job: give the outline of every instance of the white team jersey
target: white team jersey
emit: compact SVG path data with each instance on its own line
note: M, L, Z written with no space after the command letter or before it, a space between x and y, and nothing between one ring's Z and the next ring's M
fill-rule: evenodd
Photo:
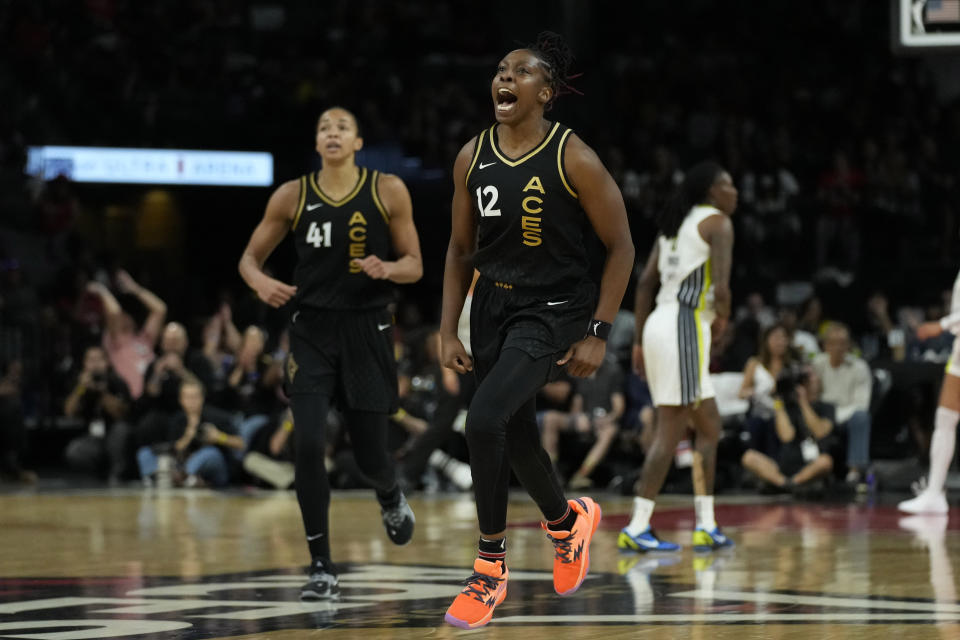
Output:
M692 208L682 223L675 238L659 237L659 253L658 268L660 273L661 285L656 301L658 307L679 304L699 311L700 319L708 323L712 322L714 315L714 291L710 270L710 246L700 235L698 225L705 219L713 215L723 215L719 210L711 206L701 205Z
M960 336L960 274L959 272L952 291L951 308L950 315L940 319L940 323L941 327L944 331L948 331L956 336ZM955 337L953 342L952 353L946 367L946 373L955 377L960 377L960 337Z
M946 331L948 331L956 335L960 335L960 272L955 281L952 292L950 315L945 317L940 320L941 327Z

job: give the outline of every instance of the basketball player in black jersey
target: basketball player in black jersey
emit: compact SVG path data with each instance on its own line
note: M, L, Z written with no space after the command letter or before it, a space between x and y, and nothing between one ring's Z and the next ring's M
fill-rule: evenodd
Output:
M408 191L400 178L355 165L355 154L363 146L355 117L343 108L330 108L319 117L315 146L323 161L322 170L282 184L270 198L263 219L255 229L239 264L240 274L261 300L277 308L292 301L291 351L286 368L286 382L295 423L296 487L312 560L310 580L300 592L303 598L324 599L338 596L337 578L330 557L329 522L330 488L324 465L325 423L330 404L337 404L344 412L358 464L376 491L387 533L395 544L406 544L413 534L414 516L398 486L394 465L386 449L387 416L396 410L397 376L393 353L392 318L386 307L392 298L392 283L413 283L422 276L420 250ZM287 233L293 233L298 257L293 287L264 274L263 263Z
M481 537L473 574L446 613L447 622L468 629L485 625L506 594L505 536L508 489L511 468L542 511L546 522L542 525L555 548L554 587L561 596L578 589L589 568L589 543L601 517L600 507L588 497L567 501L537 431L534 400L537 390L564 367L574 376L589 377L604 360L607 336L632 272L634 252L621 192L594 152L567 128L543 117L566 85L571 52L557 34L542 33L534 45L508 53L499 64L491 86L496 123L464 145L455 162L451 236L446 259L441 328L443 365L462 373L473 370L480 382L469 411L466 427ZM583 232L588 222L608 249L599 295L590 281ZM471 327L472 359L458 338L455 328L475 266L480 273L473 296Z

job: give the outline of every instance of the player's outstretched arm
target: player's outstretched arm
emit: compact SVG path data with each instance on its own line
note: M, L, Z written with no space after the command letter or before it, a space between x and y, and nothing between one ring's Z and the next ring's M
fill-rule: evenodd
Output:
M634 372L638 375L643 375L642 336L646 320L651 312L655 293L660 280L659 267L659 237L654 244L644 268L638 277L634 301L635 329L632 362Z
M162 331L167 312L167 305L159 296L137 283L126 271L121 269L116 274L116 280L121 291L134 295L148 309L149 313L142 329L142 334L151 345L156 345Z
M595 232L606 247L607 255L602 277L599 296L594 318L605 322L612 323L619 308L633 270L635 253L622 195L615 182L594 151L575 135L571 135L565 153L564 162L567 173ZM590 376L602 363L605 352L605 342L591 336L573 345L559 364L569 364L568 370L571 375L582 377Z
M257 294L261 300L274 307L280 307L291 299L296 293L296 288L266 275L262 269L265 261L289 231L299 199L300 190L299 181L288 181L279 187L272 195L268 202L264 216L253 232L239 262L238 269L242 278Z
M352 261L360 266L369 277L376 279L386 279L399 284L416 282L422 277L423 271L419 240L413 217L411 198L405 185L399 177L391 174L384 174L379 177L378 192L390 219L389 225L394 254L399 257L393 261L386 261L373 254Z
M441 364L462 374L472 370L472 362L457 334L458 322L473 275L473 257L476 247L476 223L473 213L472 202L466 187L466 177L476 144L475 138L461 148L455 162L453 176L455 187L452 205L451 234L445 262L440 333L441 345Z
M123 311L119 303L115 297L106 286L99 282L95 281L89 281L85 289L90 293L99 297L104 308L106 323L106 330L108 335L115 335L119 330L120 322Z

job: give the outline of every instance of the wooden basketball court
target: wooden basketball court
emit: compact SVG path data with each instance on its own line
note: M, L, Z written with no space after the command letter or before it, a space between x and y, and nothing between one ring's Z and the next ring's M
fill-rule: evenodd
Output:
M0 494L0 637L67 640L77 638L453 638L476 634L489 638L736 638L960 638L960 616L952 560L960 549L956 517L900 517L891 506L801 504L788 502L720 501L716 515L739 547L725 554L621 555L615 548L616 532L626 523L629 499L599 495L605 516L592 548L590 577L574 596L560 599L553 593L551 575L552 548L538 525L536 508L520 493L511 502L508 558L511 574L507 597L485 630L463 631L443 624L443 614L473 562L477 532L473 504L468 495L410 498L418 520L413 543L397 549L387 541L371 494L335 494L331 516L335 560L340 565L342 598L338 602L309 604L298 601L306 556L296 499L292 493L145 492L117 491ZM680 498L661 501L653 521L662 537L689 545L693 523L692 500Z

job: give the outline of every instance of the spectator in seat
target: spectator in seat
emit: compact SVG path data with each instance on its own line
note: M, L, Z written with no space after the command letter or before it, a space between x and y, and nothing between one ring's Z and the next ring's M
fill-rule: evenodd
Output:
M573 430L582 444L592 445L576 472L569 478L570 489L581 489L593 486L590 476L606 455L619 429L619 421L625 410L624 375L613 356L608 356L592 376L575 380L575 390L569 413L551 412L544 416L541 438L544 448L552 460L556 461L559 451L559 432Z
M790 346L789 334L783 325L775 324L767 329L762 336L758 355L749 359L744 369L743 379L738 397L750 401L746 427L750 433L754 448L768 456L774 456L779 446L773 430L775 416L774 405L777 380L781 373L795 361L794 353Z
M7 480L25 484L34 484L37 480L36 474L22 467L21 460L26 448L26 436L21 395L22 363L18 360L13 360L0 368L0 439L0 481Z
M275 421L281 409L277 393L283 377L282 365L269 354L265 353L266 335L261 329L255 326L250 326L245 330L232 369L227 377L227 386L223 394L224 400L221 404L221 408L242 413L243 417L240 427L240 434L248 444L258 431Z
M860 342L864 359L873 363L881 362L886 363L904 360L906 355L906 333L892 321L889 311L889 300L884 292L876 292L867 300L867 318L868 328L861 336Z
M181 382L189 376L196 377L205 389L213 379L212 369L208 360L198 351L190 350L187 332L184 326L177 322L170 322L164 327L160 343L160 354L148 367L145 374L144 392L139 401L136 413L140 418L137 423L137 441L143 446L163 441L167 435L169 418L180 410Z
M834 405L836 412L836 425L839 434L846 434L847 444L847 472L846 480L849 485L860 485L869 464L869 453L871 426L869 410L872 388L872 374L866 362L850 352L850 332L843 323L834 322L827 327L824 340L824 353L813 359L813 368L823 385L823 400Z
M66 458L71 468L89 473L107 476L110 483L115 484L123 477L127 468L128 450L131 434L126 418L130 407L130 393L126 383L110 366L104 349L99 346L89 346L84 353L83 364L75 385L65 401L64 414L68 417L81 419L87 433L71 441L66 448Z
M785 306L780 308L778 316L778 321L787 331L792 337L791 343L798 355L804 362L808 362L821 352L819 343L816 335L800 327L799 322L798 312L796 308L791 306Z
M229 482L233 455L226 455L234 451L242 451L246 448L243 439L232 432L232 426L227 414L205 406L204 387L196 377L188 376L182 382L179 393L181 410L169 422L168 442L158 445L140 447L137 452L137 461L145 486L152 486L159 466L159 455L168 452L176 459L176 481L188 487L204 486L223 487Z
M235 355L240 348L243 339L232 319L232 307L225 301L206 323L203 333L203 352L211 367L213 379L207 390L209 398L217 398L222 395L227 385L226 380L230 373L235 359ZM278 360L283 361L283 357Z
M197 378L205 386L213 381L212 366L201 352L189 349L189 338L185 327L178 322L169 322L163 329L160 342L160 354L148 367L145 373L145 385L144 390L145 406L162 411L175 411L179 403L179 393L182 380L189 374Z
M774 403L775 416L773 430L777 445L773 455L763 453L755 448L750 448L743 454L741 462L747 470L775 487L788 491L802 487L832 471L834 462L831 452L834 448L833 433L833 407L819 400L821 388L820 380L813 371L806 367L792 370L801 372L799 379L792 379L789 374L781 377Z
M116 273L117 286L122 292L134 295L149 311L148 317L138 332L133 318L123 310L117 300L106 286L98 282L92 282L87 285L87 290L100 298L105 313L106 323L103 345L113 369L126 383L133 399L138 399L143 392L145 371L154 359L154 349L159 338L167 310L166 304L153 293L138 284L126 271L121 270Z

